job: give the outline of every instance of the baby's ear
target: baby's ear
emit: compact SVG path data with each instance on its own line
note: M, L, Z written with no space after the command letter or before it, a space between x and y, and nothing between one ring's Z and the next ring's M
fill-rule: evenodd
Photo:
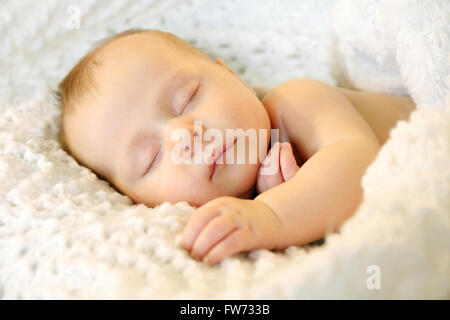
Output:
M236 75L236 73L229 67L228 66L223 59L219 58L217 60L216 58L216 63L221 66L223 67L233 74Z
M235 76L249 89L256 95L257 95L254 89L244 81L229 67L228 66L223 59L219 58L217 60L216 58L216 63L221 66L223 67L230 72Z

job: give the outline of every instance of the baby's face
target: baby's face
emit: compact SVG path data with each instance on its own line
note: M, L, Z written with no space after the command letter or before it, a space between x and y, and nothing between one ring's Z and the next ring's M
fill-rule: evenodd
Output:
M266 150L270 136L270 120L264 107L253 92L223 64L175 47L167 40L151 34L135 34L114 41L103 48L101 52L100 65L96 66L95 77L97 88L93 95L84 100L67 124L68 140L74 153L87 166L107 179L118 189L137 203L153 206L164 202L188 201L191 205L199 206L219 196L251 197L261 159L260 149ZM234 162L216 166L212 176L211 165L202 158L202 163L175 161L174 154L179 154L181 139L174 139L174 132L186 132L192 140L190 149L183 148L185 154L193 152L195 139L201 142L202 152L221 142L205 139L205 132L213 128L219 130L226 143L226 129L258 130L266 128L268 142L258 145L258 160L255 164L246 156L245 163L237 163L237 140ZM247 155L250 149L248 137L241 137L245 142L245 151Z

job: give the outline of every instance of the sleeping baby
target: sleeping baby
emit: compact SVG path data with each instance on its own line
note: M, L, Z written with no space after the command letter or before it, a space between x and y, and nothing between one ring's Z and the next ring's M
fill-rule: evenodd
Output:
M62 110L60 141L63 147L81 164L89 168L135 202L152 207L165 202L185 201L196 207L181 236L181 245L195 258L213 265L236 253L258 249L280 250L292 245L304 245L322 238L329 232L337 231L341 224L355 212L362 198L361 179L398 120L407 120L415 106L411 98L337 88L313 79L291 79L266 92L257 92L239 78L221 59L213 60L199 50L170 33L154 30L133 29L123 32L106 39L79 61L60 84L57 94Z

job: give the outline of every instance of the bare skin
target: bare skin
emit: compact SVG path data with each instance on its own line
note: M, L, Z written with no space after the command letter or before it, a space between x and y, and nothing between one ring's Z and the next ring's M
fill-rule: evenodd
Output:
M293 79L281 84L265 95L262 101L270 116L272 128L279 128L282 144L275 144L265 160L279 162L279 171L274 176L262 176L258 174L257 188L260 193L253 201L228 197L222 197L209 202L197 210L183 232L183 245L193 256L212 265L237 252L263 248L270 249L283 249L291 245L303 245L324 237L328 232L337 230L355 211L360 204L363 192L360 182L367 168L374 160L380 148L389 136L389 132L399 120L407 120L416 106L409 97L399 97L382 94L335 88L315 80L303 79ZM274 148L280 151L270 157Z
M293 79L282 83L266 94L262 100L220 59L214 61L204 55L149 32L127 36L111 42L100 51L98 58L101 63L95 69L96 91L82 100L66 124L69 145L79 161L104 177L135 202L153 206L164 202L187 201L198 208L191 217L182 234L182 245L194 257L213 265L238 252L259 249L282 249L292 245L303 245L324 237L328 231L336 230L357 209L362 197L361 179L398 120L406 120L414 107L411 99L335 88L316 80L306 79ZM176 130L184 129L192 140L205 141L205 147L217 144L195 129L194 120L201 120L204 129L217 129L223 136L227 129L260 130L279 129L281 144L274 145L268 156L267 163L275 163L278 170L271 176L261 176L261 158L258 163L228 164L219 166L213 173L207 163L194 164L190 163L175 164L171 155L177 144L171 137ZM268 142L258 142L258 149L266 150ZM247 143L244 155L249 155L249 147ZM253 200L255 185L258 195ZM193 149L182 149L191 154Z
M352 90L343 88L339 88L342 94L347 98L366 121L372 129L380 142L382 146L389 137L389 133L396 125L398 121L404 120L408 120L411 112L415 110L416 106L412 99L406 96L394 96L386 94Z

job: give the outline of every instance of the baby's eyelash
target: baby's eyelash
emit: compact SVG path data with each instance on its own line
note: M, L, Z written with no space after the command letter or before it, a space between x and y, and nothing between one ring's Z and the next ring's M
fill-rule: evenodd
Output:
M154 163L158 160L156 160L161 152L162 146L160 145L159 149L155 156L152 159L147 168L144 172L143 176L145 176L150 170L153 167Z
M193 99L197 92L199 88L199 85L197 85L190 96L186 99L186 101L183 106L182 110L179 112L182 113L184 111L191 102L192 98Z

